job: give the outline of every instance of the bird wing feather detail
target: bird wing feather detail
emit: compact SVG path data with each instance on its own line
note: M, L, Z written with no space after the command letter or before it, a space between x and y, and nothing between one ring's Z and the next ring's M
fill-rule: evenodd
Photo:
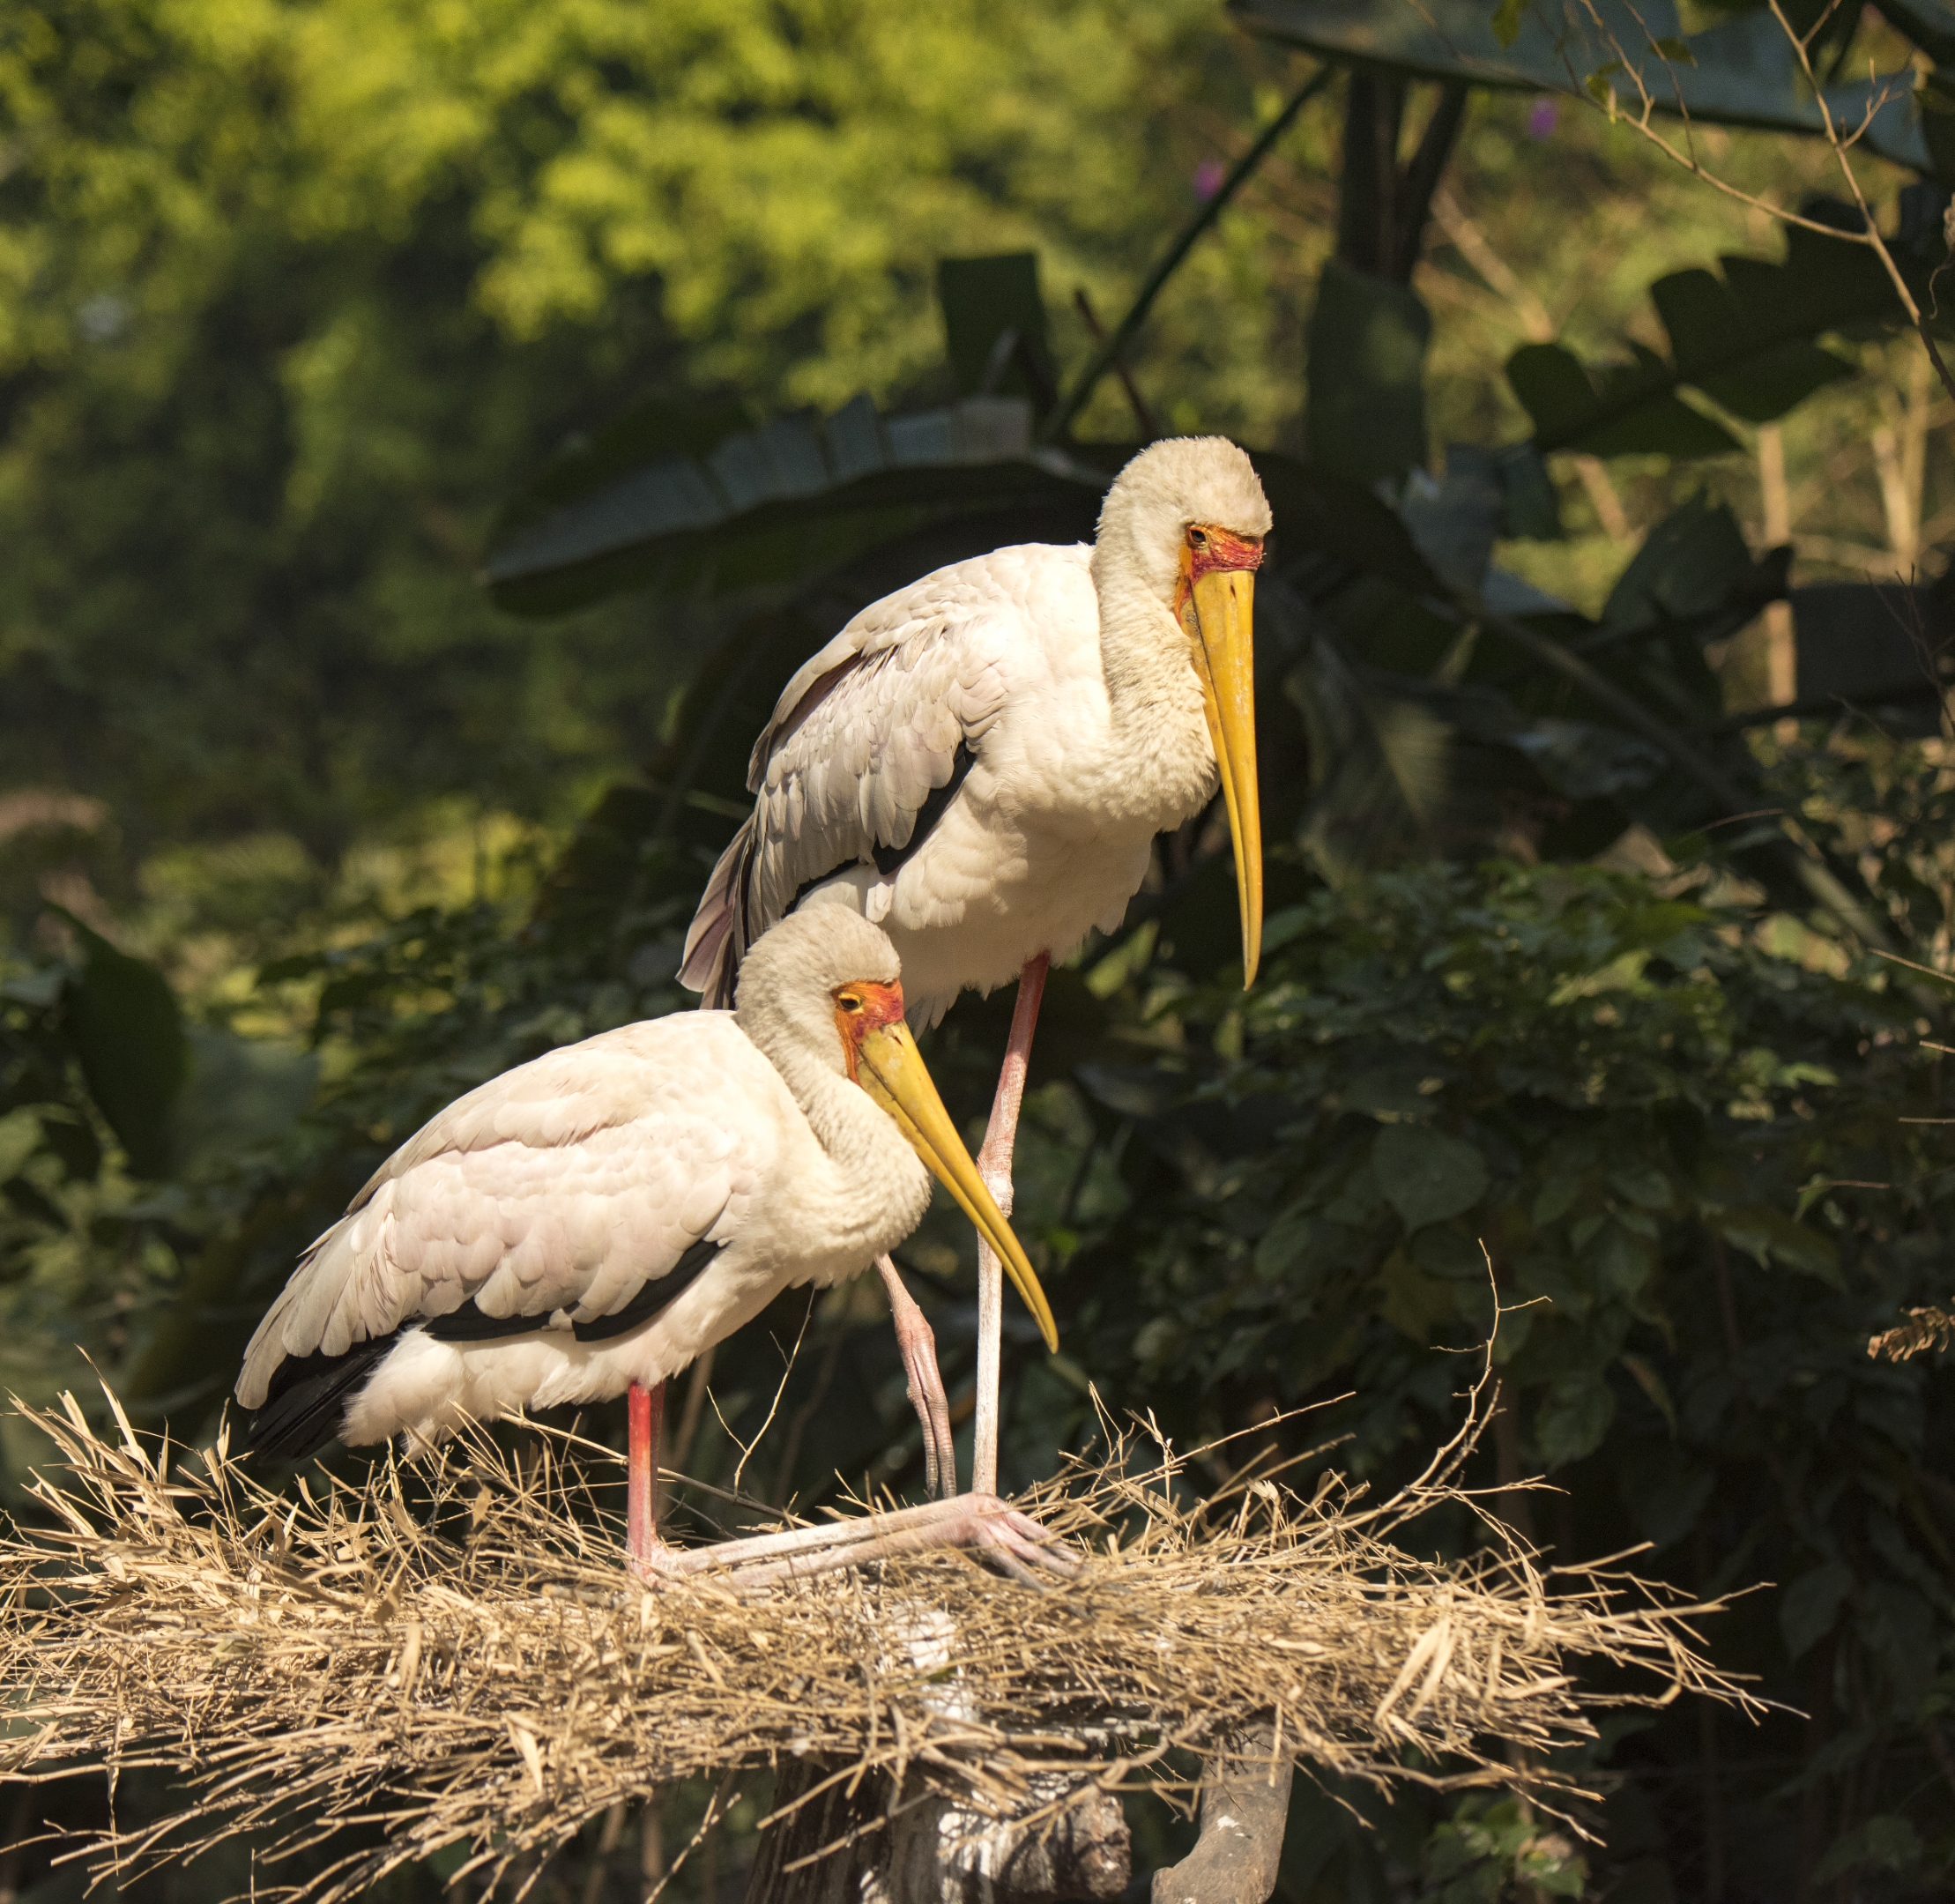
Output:
M389 1159L343 1217L312 1245L249 1345L237 1394L246 1408L261 1406L274 1371L286 1357L338 1354L413 1321L450 1314L472 1299L486 1316L591 1320L619 1311L702 1238L725 1240L777 1142L769 1092L785 1097L777 1075L726 1019L689 1015L603 1034L525 1065L456 1101ZM708 1073L731 1069L735 1088L722 1095Z
M930 798L958 771L960 747L981 757L983 738L1007 702L1014 648L1026 639L1026 601L1041 563L1057 558L1084 562L1084 553L1030 545L946 568L863 611L790 680L753 752L747 779L756 807L717 864L688 934L680 982L704 993L706 1006L729 1006L746 948L791 911L807 887L887 849L907 848Z

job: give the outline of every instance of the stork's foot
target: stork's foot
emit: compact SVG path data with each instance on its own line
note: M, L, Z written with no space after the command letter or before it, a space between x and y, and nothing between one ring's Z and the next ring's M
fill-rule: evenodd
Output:
M740 1586L762 1585L861 1566L905 1554L950 1548L971 1551L1022 1584L1038 1587L1077 1573L1082 1558L1050 1531L995 1495L970 1493L888 1514L874 1514L827 1527L802 1528L732 1541L683 1553L674 1572L727 1573Z
M669 1580L685 1571L686 1551L655 1538L643 1549L634 1547L628 1550L626 1568L635 1578L649 1583Z

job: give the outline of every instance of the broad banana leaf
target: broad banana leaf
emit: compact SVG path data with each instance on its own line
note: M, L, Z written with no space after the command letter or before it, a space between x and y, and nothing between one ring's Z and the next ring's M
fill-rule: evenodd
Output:
M1693 389L1748 422L1773 421L1821 387L1856 374L1855 366L1815 341L1828 333L1900 324L1907 320L1886 273L1871 249L1790 227L1781 262L1728 254L1719 260L1722 275L1700 268L1669 274L1651 286L1651 294L1670 344L1669 356L1625 339L1626 360L1589 366L1560 344L1529 344L1516 350L1506 365L1508 379L1535 424L1534 448L1542 454L1571 450L1602 456L1653 453L1687 457L1729 453L1742 447L1725 426L1677 394ZM1897 243L1897 256L1925 307L1928 270ZM1806 209L1850 227L1851 208L1822 200Z
M978 398L922 413L884 418L861 396L831 416L785 415L754 426L720 411L706 430L665 412L627 417L592 445L561 460L509 512L494 536L483 576L498 605L517 614L551 615L650 583L721 590L798 580L836 566L863 548L942 516L1012 507L1049 509L1064 540L1089 529L1105 475L1059 450L1033 448L1031 405L1021 398Z
M1331 59L1429 79L1527 92L1558 92L1605 102L1612 93L1617 110L1640 112L1645 91L1657 112L1687 115L1698 122L1820 136L1823 118L1806 90L1791 42L1768 11L1745 11L1697 33L1683 34L1671 0L1632 6L1624 0L1541 0L1497 10L1483 0L1230 0L1230 11L1245 29ZM1898 164L1920 171L1932 168L1912 71L1905 68L1857 84L1827 88L1825 100L1836 123L1850 131L1866 124L1863 145Z

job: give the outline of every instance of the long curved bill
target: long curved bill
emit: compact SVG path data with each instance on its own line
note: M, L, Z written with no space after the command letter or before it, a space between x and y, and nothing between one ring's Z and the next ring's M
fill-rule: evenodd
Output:
M1058 1349L1056 1328L1044 1292L1022 1248L983 1180L940 1099L906 1025L900 1021L869 1030L859 1041L857 1082L896 1122L930 1170L949 1191L1000 1259L1039 1327L1049 1351Z
M1188 598L1195 626L1189 630L1234 847L1244 952L1245 990L1253 984L1259 963L1263 907L1261 848L1255 740L1253 628L1253 570L1217 569L1195 577Z

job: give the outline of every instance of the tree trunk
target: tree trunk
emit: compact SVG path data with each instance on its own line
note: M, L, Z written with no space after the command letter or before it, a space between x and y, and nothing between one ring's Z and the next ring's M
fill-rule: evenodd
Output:
M1415 152L1401 169L1398 158L1408 94L1406 81L1355 69L1349 79L1344 133L1336 256L1343 264L1401 285L1408 285L1421 255L1432 198L1461 127L1468 95L1465 86L1444 86Z
M888 1823L889 1789L887 1779L870 1775L849 1796L849 1781L842 1778L762 1836L747 1892L747 1904L1096 1904L1119 1897L1129 1882L1132 1853L1119 1799L1060 1777L1036 1781L1023 1809L1034 1811L1074 1789L1079 1795L1061 1816L1030 1828L964 1809L938 1796L921 1797ZM777 1808L813 1789L837 1768L812 1759L784 1766L777 1777Z
M1265 1904L1277 1884L1295 1762L1288 1755L1277 1759L1274 1727L1267 1722L1223 1741L1222 1751L1227 1768L1202 1793L1200 1834L1194 1849L1180 1863L1154 1875L1150 1904Z

